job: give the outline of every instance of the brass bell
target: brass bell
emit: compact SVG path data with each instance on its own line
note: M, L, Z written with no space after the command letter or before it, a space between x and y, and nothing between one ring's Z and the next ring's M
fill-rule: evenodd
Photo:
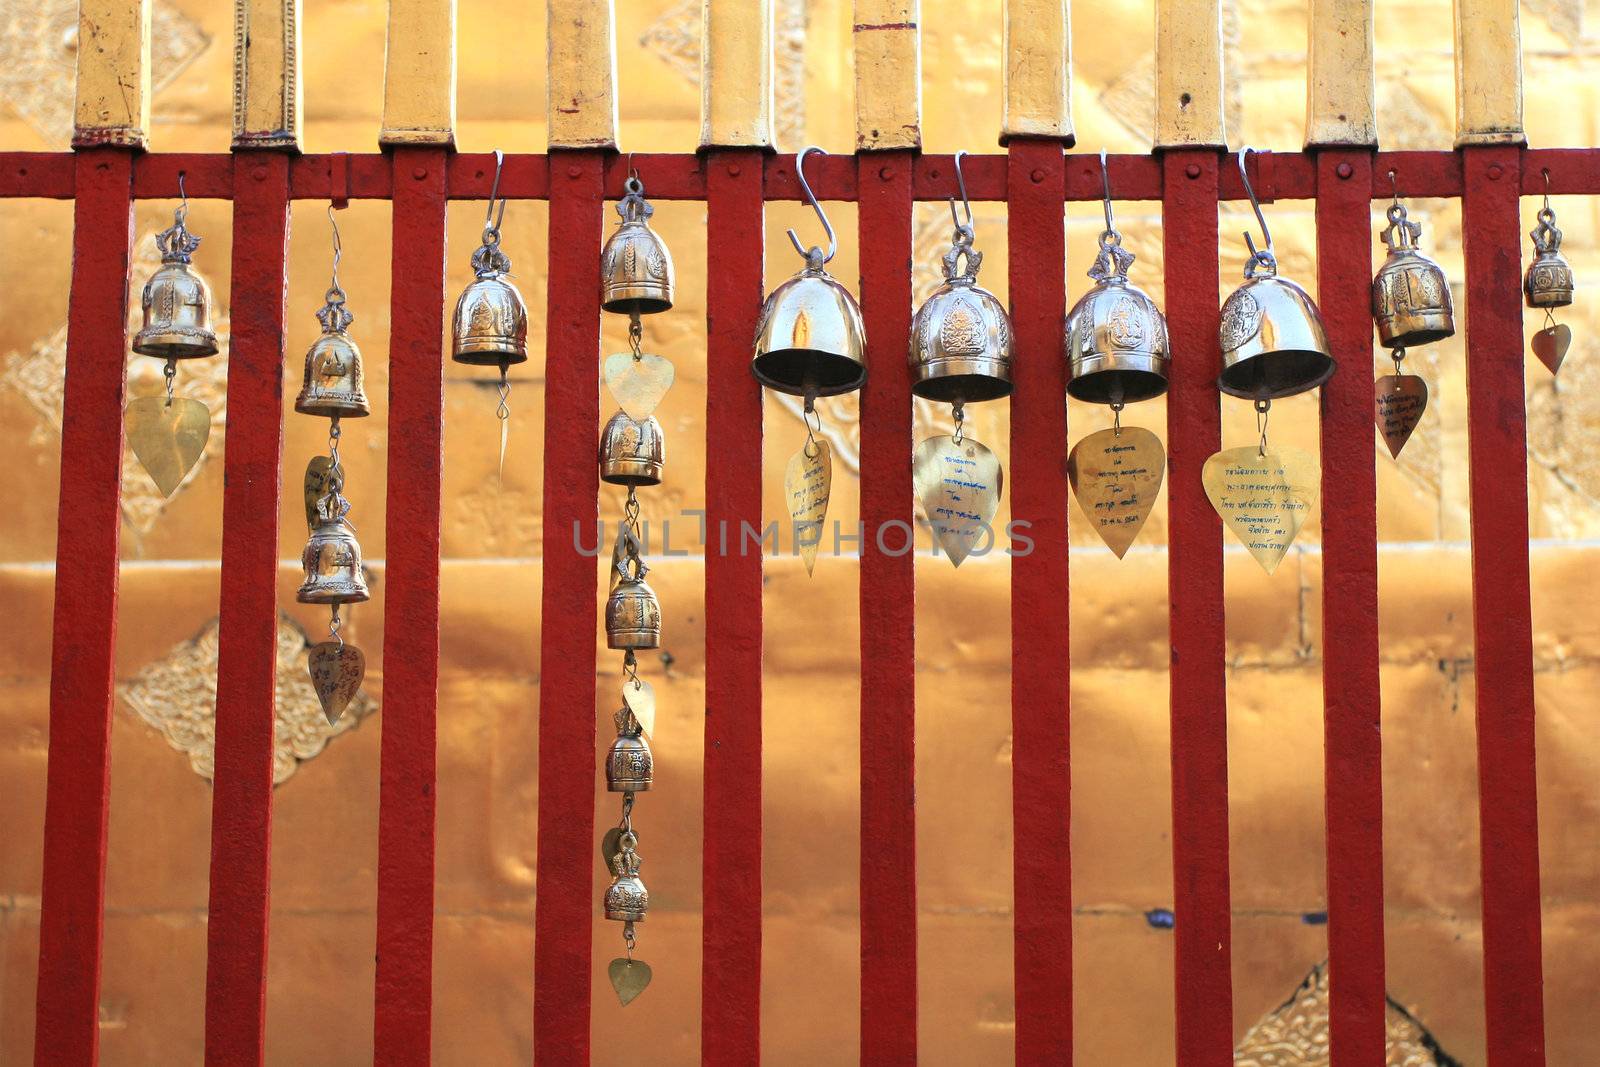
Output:
M1011 394L1011 325L1005 308L993 294L975 283L983 255L975 250L969 205L966 225L961 223L952 198L950 204L955 226L951 249L942 258L944 280L914 315L911 330L910 353L914 394L932 400L957 404L1002 398Z
M644 197L644 188L637 176L630 176L625 183L626 194L615 208L622 221L608 239L602 252L602 308L610 312L634 315L650 314L669 310L673 303L674 269L671 257L664 243L648 224L654 209Z
M471 264L476 277L462 293L456 305L452 322L452 359L463 364L498 366L502 368L527 361L527 310L519 291L507 278L511 268L510 259L499 247L506 202L500 199L498 218L495 211L504 153L496 150L496 169L480 244L471 257Z
M625 830L619 837L619 850L611 859L613 879L604 896L605 915L608 920L628 922L643 922L648 908L648 891L638 874L642 861L636 850L637 838L631 830Z
M1250 233L1243 234L1250 254L1244 269L1245 283L1231 293L1221 309L1219 333L1224 367L1217 384L1223 393L1248 399L1269 400L1291 396L1315 388L1329 379L1336 370L1318 308L1308 293L1293 281L1279 277L1270 231L1249 181L1244 160L1251 149L1242 148L1238 158L1243 184L1265 238L1265 248L1258 250Z
M368 601L369 592L362 569L361 551L353 529L346 519L350 504L334 490L317 502L317 522L304 549L302 559L305 579L297 594L300 603L339 604Z
M1575 284L1571 266L1560 251L1562 231L1554 225L1555 217L1547 200L1538 215L1539 224L1530 234L1533 241L1536 257L1526 270L1524 281L1524 289L1527 306L1531 308L1549 308L1569 306L1572 302Z
M664 434L656 418L652 415L641 421L635 420L622 411L617 411L602 430L599 449L600 476L606 483L633 486L657 485L662 481L664 461Z
M1388 247L1388 256L1372 282L1372 310L1381 344L1387 348L1408 348L1444 339L1454 334L1453 307L1449 285L1441 266L1418 250L1419 224L1408 220L1405 207L1396 200L1387 211L1389 224L1381 233Z
M363 362L359 349L346 332L354 317L345 306L343 292L335 288L328 291L326 304L316 313L324 332L311 346L305 358L302 389L295 402L295 410L303 414L333 417L360 417L370 414L370 405L364 390Z
M201 240L186 229L187 202L185 198L175 215L174 225L158 234L156 240L163 263L143 288L141 300L144 324L136 334L131 347L137 353L172 360L213 356L218 352L218 339L210 323L211 292L204 278L189 268L192 256Z
M653 779L653 757L647 742L637 728L637 721L626 715L627 719L632 722L633 732L624 731L615 739L607 756L606 771L608 791L630 793L650 790ZM619 713L619 717L624 717L624 713Z
M659 648L661 634L661 616L659 602L654 592L643 579L648 569L636 556L620 561L617 566L618 579L607 600L605 612L605 621L609 648L617 650L641 650Z
M822 150L809 146L797 156L796 171L802 190L821 221L829 241L826 253L819 247L804 248L792 228L787 235L806 263L802 271L776 288L763 303L756 335L752 370L757 380L767 387L793 395L830 396L859 390L866 378L864 328L859 307L851 292L823 269L838 250L832 227L806 181L802 166L807 155Z
M1109 228L1101 235L1099 253L1088 274L1097 284L1077 302L1067 316L1065 330L1070 373L1066 392L1076 399L1102 404L1125 404L1164 395L1168 387L1169 347L1164 316L1151 297L1128 282L1127 272L1136 257L1121 245L1121 235Z

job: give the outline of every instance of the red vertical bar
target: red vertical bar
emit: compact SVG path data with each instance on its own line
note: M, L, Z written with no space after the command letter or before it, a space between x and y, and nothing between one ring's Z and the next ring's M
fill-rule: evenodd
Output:
M431 1061L432 958L434 910L436 731L439 642L439 580L443 399L443 333L446 230L446 152L438 147L399 147L392 150L393 220L388 426L384 655L385 708L381 733L374 1062L385 1067L426 1067Z
M1187 1067L1230 1067L1233 1062L1227 729L1222 539L1221 522L1205 496L1200 475L1205 460L1220 448L1220 402L1215 380L1220 370L1217 201L1219 156L1209 149L1165 152L1163 214L1166 310L1173 353L1168 401L1170 664L1177 1063Z
M1341 370L1321 389L1323 568L1323 676L1325 719L1325 806L1331 1000L1331 1052L1337 1067L1382 1067L1386 1063L1382 819L1375 446L1371 373L1372 327L1369 290L1363 283L1372 270L1371 201L1372 153L1362 150L1330 150L1317 153L1317 231L1318 299L1329 342Z
M1065 157L1058 141L1011 139L1007 173L1009 285L1014 332L1013 376L1015 389L1011 402L1011 501L1013 520L1027 525L1032 551L1011 559L1015 985L1016 1011L1015 1053L1018 1064L1070 1064L1072 1056L1070 778L1067 482L1062 474L1067 445L1064 343Z
M535 936L535 1061L544 1064L583 1064L589 1061L592 922L596 907L592 884L596 739L595 625L597 578L595 559L578 552L578 532L589 537L598 520L598 473L594 450L599 417L598 379L603 158L601 152L556 150L549 154L549 266L545 403L543 580L541 614L537 890Z
M98 997L101 969L114 653L118 589L118 553L127 290L131 256L131 151L107 147L76 152L76 198L61 449L40 939L35 1038L35 1064L93 1065L98 1056Z
M870 1064L915 1064L917 1060L915 837L915 630L911 407L910 374L907 357L911 316L912 188L913 154L899 150L858 155L860 290L870 370L861 397L861 515L864 526L859 581L861 683L860 739L861 1061Z
M209 904L205 1043L207 1062L242 1067L263 1062L275 695L277 536L283 420L282 401L290 159L281 152L239 154L235 164L227 436L225 453L219 645Z
M1520 261L1520 149L1511 145L1463 148L1464 194L1462 207L1467 283L1467 365L1473 594L1487 1044L1490 1067L1538 1067L1544 1063L1540 894L1536 797L1533 667Z
M762 392L748 369L763 293L763 153L758 149L722 149L707 155L707 262L716 264L707 281L707 455L717 457L706 474L706 705L704 759L703 945L702 954L702 1062L713 1067L745 1067L759 1062L762 923L762 619L760 610L763 576L761 552L719 552L711 546L733 543L716 532L725 530L742 545L742 526L761 527L762 449Z

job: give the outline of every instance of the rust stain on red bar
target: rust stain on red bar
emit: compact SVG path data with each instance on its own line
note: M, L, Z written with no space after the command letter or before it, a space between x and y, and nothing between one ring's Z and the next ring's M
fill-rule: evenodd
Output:
M535 933L534 1052L537 1063L582 1064L589 1062L592 945L596 748L596 559L578 553L575 526L591 532L598 519L598 475L595 447L599 423L600 266L604 153L596 150L553 151L550 156L549 258L544 449L544 535L539 711L537 882Z
M48 756L34 1056L36 1064L95 1064L98 1050L98 1001L101 967L117 598L127 290L132 244L131 180L133 152L119 148L92 148L76 153L76 198L63 413L51 673Z
M1372 275L1372 153L1358 150L1327 150L1318 156L1317 236L1318 304L1339 371L1321 389L1324 750L1331 1048L1340 1067L1384 1067L1386 1060L1382 789L1377 572L1377 520L1372 365L1373 332L1369 288L1361 283Z
M1009 289L1014 332L1011 414L1011 513L1033 542L1031 553L1011 558L1013 824L1014 828L1015 1053L1018 1064L1072 1063L1072 911L1070 831L1070 690L1066 654L1069 647L1067 496L1063 465L1067 453L1063 335L1066 160L1059 142L1013 138L1009 144L1008 195Z
M227 437L225 451L219 645L208 933L205 1046L207 1062L242 1067L263 1063L275 694L277 532L283 423L282 406L290 159L282 153L260 152L239 159L235 171Z
M1233 1060L1227 732L1222 537L1221 522L1206 497L1199 474L1206 459L1220 448L1220 397L1214 380L1220 371L1219 304L1216 286L1167 284L1164 297L1172 349L1184 355L1172 361L1168 401L1170 665L1177 1062L1189 1067L1231 1067ZM1182 275L1201 280L1218 277L1218 155L1211 151L1170 151L1163 156L1166 190L1163 206L1164 254L1170 280Z
M722 149L706 156L708 261L719 265L707 279L707 455L719 457L706 471L706 708L704 746L704 799L701 1032L702 1062L713 1067L738 1067L759 1062L762 928L762 621L760 611L763 577L761 552L720 553L708 547L722 542L715 531L761 527L762 393L748 366L763 294L762 152L758 149Z
M1532 637L1520 248L1520 149L1487 145L1462 149L1465 184L1462 208L1467 291L1467 367L1473 596L1487 1060L1490 1067L1541 1067L1545 1064Z
M859 589L861 681L860 752L861 1061L873 1064L916 1064L917 1026L915 848L915 626L914 551L893 552L912 539L911 414L910 372L907 360L911 317L912 193L913 152L899 150L859 155L860 290L870 369L861 397L860 509L867 536L862 538Z
M393 152L394 185L388 426L405 429L388 435L384 641L383 653L384 715L381 734L374 1043L374 1062L389 1067L426 1067L431 1061L432 962L434 920L436 727L440 628L439 597L443 396L443 333L446 238L446 151L430 147L396 147Z

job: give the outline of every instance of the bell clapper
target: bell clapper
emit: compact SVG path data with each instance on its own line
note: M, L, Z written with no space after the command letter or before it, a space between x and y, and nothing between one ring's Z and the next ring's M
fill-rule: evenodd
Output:
M1267 430L1271 403L1271 399L1257 399L1254 403L1259 438L1258 455L1262 457L1266 456L1268 448L1268 439Z
M952 413L955 429L953 436L953 443L958 446L964 441L964 424L965 420L964 403L958 400L952 404Z
M176 359L169 357L165 362L163 370L165 390L165 407L171 408L174 397L174 384L177 371Z

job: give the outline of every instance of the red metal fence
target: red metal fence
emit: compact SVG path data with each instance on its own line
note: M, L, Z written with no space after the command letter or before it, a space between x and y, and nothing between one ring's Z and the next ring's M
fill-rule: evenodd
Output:
M447 200L486 199L493 158L397 147L387 155L0 153L0 196L72 199L76 205L60 489L36 1063L93 1064L101 953L118 560L122 394L133 200L174 196L233 200L234 251L206 1020L208 1062L245 1066L263 1061L288 202L293 199L389 199L394 204L385 699L381 750L375 1058L380 1064L430 1062L444 304ZM1465 233L1486 1017L1491 1067L1544 1063L1518 196L1600 193L1600 151L1467 147L1451 153L1341 150L1253 157L1262 199L1315 199L1319 263L1318 297L1341 370L1322 391L1327 877L1334 1056L1339 1067L1384 1063L1384 945L1370 281L1370 201L1389 198L1390 170L1408 197L1461 197ZM1102 195L1098 157L1063 155L1058 142L1015 138L1005 154L967 157L962 164L971 198L1008 204L1016 393L1012 402L1012 513L1029 521L1037 549L1012 561L1014 809L1032 820L1015 857L1016 1043L1018 1063L1068 1063L1072 1050L1063 203ZM655 199L705 201L719 269L708 285L707 522L760 526L760 388L747 370L763 290L762 207L801 198L792 158L751 149L631 157L589 150L506 157L501 193L550 203L544 520L548 530L597 519L596 435L602 204L620 193L630 163ZM1199 468L1220 447L1216 284L1168 285L1166 307L1173 351L1168 434L1177 1060L1186 1067L1232 1064L1226 678L1221 525L1202 492ZM761 572L759 557L707 553L702 1059L711 1065L759 1060L761 966ZM534 1053L541 1064L589 1059L595 774L595 564L568 537L545 537L541 650ZM910 558L862 544L862 1061L911 1064L916 1059L916 912L903 872L914 869L913 571ZM912 520L909 375L912 204L957 193L951 157L891 151L828 157L807 172L821 199L859 202L861 295L873 368L862 400L862 518L868 525ZM1218 277L1218 200L1243 200L1244 190L1215 150L1110 158L1119 200L1161 201L1169 276Z

